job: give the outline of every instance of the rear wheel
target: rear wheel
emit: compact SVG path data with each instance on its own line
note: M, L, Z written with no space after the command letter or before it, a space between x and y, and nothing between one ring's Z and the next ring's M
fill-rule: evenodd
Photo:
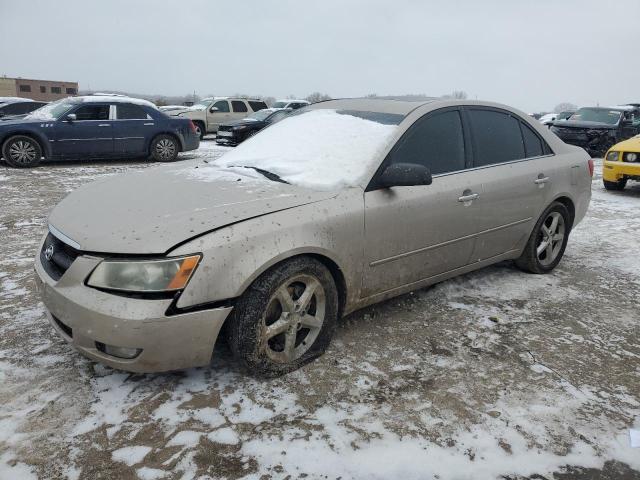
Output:
M622 178L617 181L611 181L603 180L603 182L605 189L615 191L619 191L623 190L626 186L627 182L627 178Z
M570 216L567 207L559 202L553 202L545 211L537 222L521 256L516 260L516 264L520 269L532 273L540 274L552 271L560 261L563 256L567 243L571 226Z
M151 147L151 155L157 162L171 162L176 160L179 150L179 145L175 137L168 135L159 135L152 140Z
M264 376L272 377L293 371L324 353L334 333L338 312L338 294L332 275L322 263L307 257L298 257L277 266L260 276L239 299L227 326L227 340L236 358L240 359L251 372Z
M34 167L39 164L42 158L42 150L38 142L32 138L27 136L18 135L10 138L4 142L2 152L5 160L11 167L22 168Z

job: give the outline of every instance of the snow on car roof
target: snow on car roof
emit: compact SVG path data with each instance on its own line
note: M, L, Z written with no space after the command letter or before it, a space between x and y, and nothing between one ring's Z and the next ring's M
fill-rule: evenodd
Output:
M275 101L277 102L290 103L294 102L299 103L304 103L309 104L310 102L306 100L300 99L282 99Z
M147 106L155 109L159 108L155 104L147 100L132 97L128 97L124 95L114 94L95 94L93 95L73 97L70 98L79 99L83 103L98 102L121 103L130 103Z
M28 98L14 97L0 97L0 104L8 103L23 102L33 102L33 100Z

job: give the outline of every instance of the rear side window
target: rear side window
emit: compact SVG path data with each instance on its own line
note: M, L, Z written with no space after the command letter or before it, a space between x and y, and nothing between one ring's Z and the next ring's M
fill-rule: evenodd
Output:
M213 107L217 108L219 112L222 112L227 113L231 110L229 110L229 105L227 101L217 101L213 106Z
M391 163L412 163L424 165L430 170L433 175L457 171L465 169L465 153L463 129L460 114L456 109L440 113L430 114L416 121L405 134L391 154Z
M140 106L131 104L121 103L123 104L117 104L117 119L122 120L147 119L148 117L147 113Z
M541 156L544 154L544 149L542 141L540 138L526 123L522 122L521 127L524 140L526 158Z
M21 103L15 103L7 105L0 110L4 115L17 115L26 113L31 112L29 102L23 102L25 103L20 102Z
M78 121L97 120L109 120L109 105L85 105L78 108L75 112Z
M520 121L506 112L490 110L470 109L469 114L473 131L475 147L475 167L502 163L525 158L525 152L523 138L519 125Z
M248 103L254 112L259 110L266 109L267 107L266 103L261 101L249 101Z
M240 101L232 101L232 107L234 112L247 112L248 110L244 102Z

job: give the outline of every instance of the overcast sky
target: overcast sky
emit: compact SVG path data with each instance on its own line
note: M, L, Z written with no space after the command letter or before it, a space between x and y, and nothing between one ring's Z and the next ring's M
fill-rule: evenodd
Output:
M473 98L503 102L531 112L550 108L565 100L580 105L640 102L640 65L635 31L640 15L640 0L386 0L268 0L216 1L113 0L105 1L71 0L0 0L0 75L78 81L81 89L116 90L150 94L181 95L189 93L225 95L243 93L281 97L292 95L304 96L316 90L337 97L413 93L437 95L463 89Z

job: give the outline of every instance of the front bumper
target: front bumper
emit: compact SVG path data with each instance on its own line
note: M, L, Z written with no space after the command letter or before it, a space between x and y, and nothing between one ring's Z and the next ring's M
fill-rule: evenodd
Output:
M45 271L38 253L35 260L36 282L50 322L57 332L83 354L91 359L121 370L144 373L174 370L210 364L214 345L220 330L233 307L218 308L169 316L165 313L173 300L168 299L156 300L138 299L114 295L88 287L84 283L87 276L101 259L89 256L79 256L56 283ZM99 349L99 344L138 349L142 350L137 357L130 359L119 358L105 353Z
M624 178L640 179L640 162L614 162L605 160L603 163L603 180L614 182Z

